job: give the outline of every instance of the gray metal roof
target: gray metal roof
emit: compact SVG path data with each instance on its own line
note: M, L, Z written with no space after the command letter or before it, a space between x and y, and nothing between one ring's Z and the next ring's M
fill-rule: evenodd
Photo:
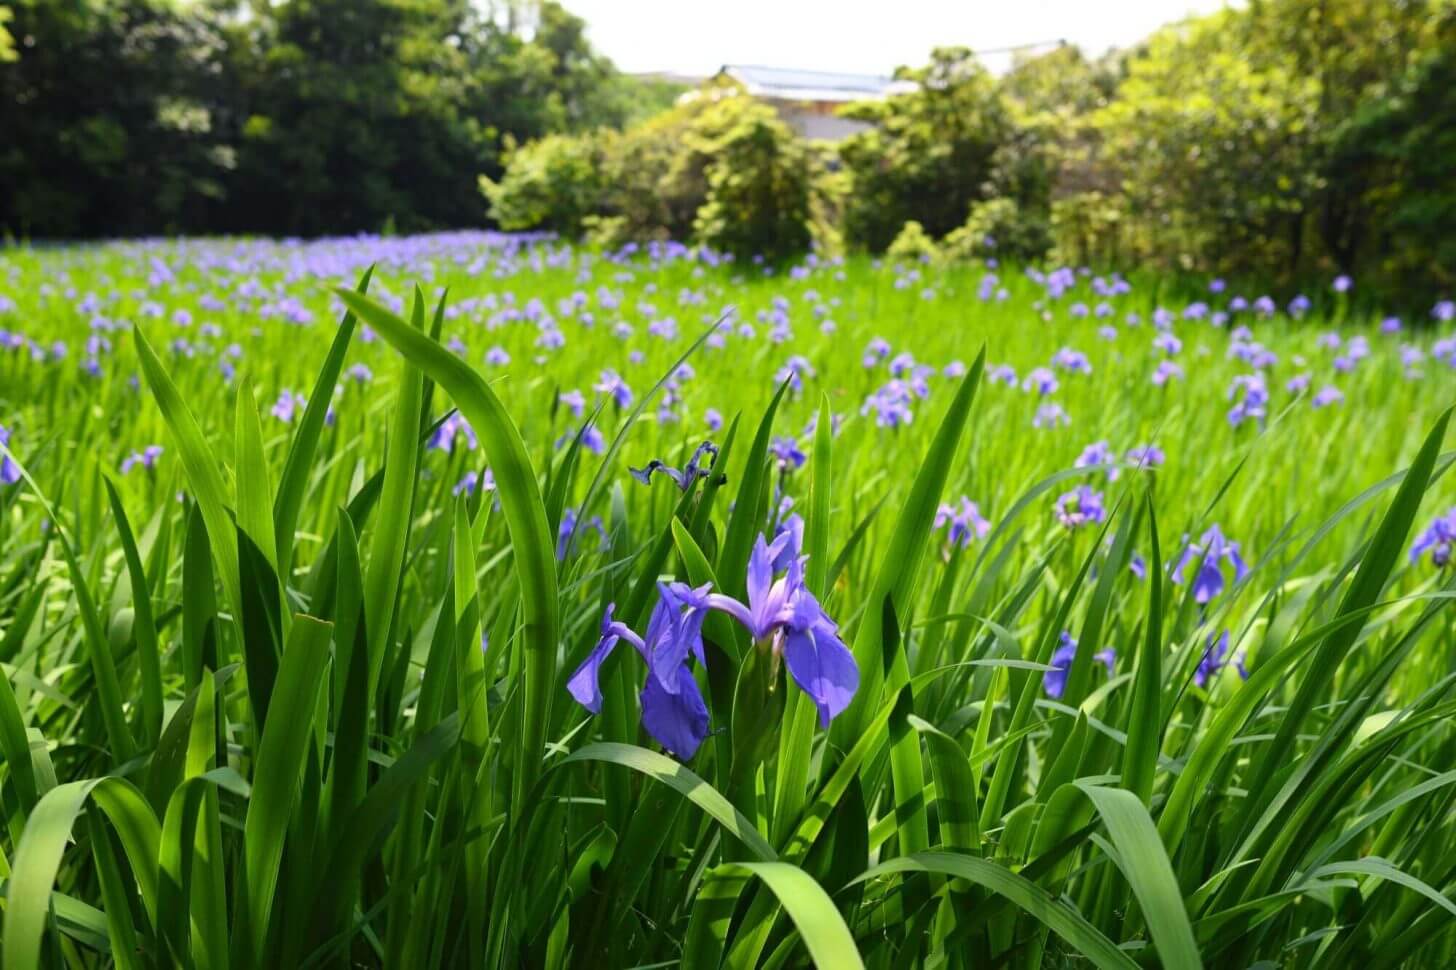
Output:
M875 99L914 88L913 82L899 81L890 76L815 71L748 65L724 65L721 72L742 84L750 94L761 97L805 101L849 101Z

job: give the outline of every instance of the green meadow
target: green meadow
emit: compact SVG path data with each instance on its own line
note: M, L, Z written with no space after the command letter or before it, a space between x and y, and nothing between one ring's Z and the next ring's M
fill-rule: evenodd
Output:
M1456 376L1450 306L1395 320L1345 284L1272 297L1239 282L973 264L813 259L773 268L671 244L604 252L538 238L463 233L285 242L223 238L0 250L0 862L4 967L1173 967L1449 967L1456 958L1456 755L1448 424Z

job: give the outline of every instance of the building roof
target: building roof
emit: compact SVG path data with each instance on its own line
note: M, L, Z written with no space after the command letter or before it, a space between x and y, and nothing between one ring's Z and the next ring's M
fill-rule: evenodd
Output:
M749 65L724 65L720 72L742 84L749 94L760 97L790 101L842 102L879 99L891 94L914 89L914 84L887 76L814 71Z

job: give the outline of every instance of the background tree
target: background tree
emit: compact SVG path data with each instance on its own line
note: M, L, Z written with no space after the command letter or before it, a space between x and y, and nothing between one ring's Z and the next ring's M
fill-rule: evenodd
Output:
M941 238L964 222L973 203L987 196L996 152L1008 137L1012 121L991 76L966 48L944 48L934 51L926 68L900 70L896 76L916 83L915 89L880 101L855 104L845 114L872 123L873 127L848 138L838 153L852 180L844 211L844 232L848 242L878 251L887 247L907 221L918 221L932 238Z
M1128 73L1111 101L1092 116L1100 137L1100 161L1112 170L1129 216L1135 216L1135 251L1140 258L1159 265L1237 270L1297 266L1301 255L1305 213L1319 186L1316 141L1319 123L1318 82L1299 73L1294 62L1253 65L1244 54L1250 23L1235 12L1226 12L1158 32L1144 50L1129 58Z
M218 21L207 9L183 10L157 0L92 0L14 0L10 26L18 56L0 67L0 226L11 232L50 235L121 235L208 229L235 160L219 127L219 62L225 43Z
M1397 286L1416 289L1433 282L1444 291L1456 285L1456 165L1451 164L1456 157L1456 11L1447 11L1439 22L1434 43L1391 86L1388 96L1367 99L1343 125L1338 126L1332 141L1330 169L1363 173L1363 194L1353 202L1369 216L1371 231L1361 241L1367 261Z

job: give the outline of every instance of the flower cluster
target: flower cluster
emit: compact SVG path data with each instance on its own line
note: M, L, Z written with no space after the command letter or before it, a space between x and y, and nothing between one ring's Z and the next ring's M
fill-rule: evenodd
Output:
M645 485L650 485L653 474L659 472L667 476L679 490L686 492L697 480L708 477L718 456L719 448L711 441L704 441L694 451L685 466L680 470L668 465L660 459L654 459L642 468L628 468L633 478Z
M711 590L709 583L695 588L683 582L663 582L644 637L616 618L614 605L607 608L597 644L567 682L568 691L593 714L601 711L600 669L619 642L631 643L646 664L647 676L639 696L644 729L668 750L685 761L693 756L708 733L709 716L692 664L706 665L701 629L709 611L716 610L729 616L747 629L757 648L786 666L789 676L814 702L823 728L849 705L860 680L854 657L838 636L838 628L803 582L806 557L800 554L802 522L790 515L771 543L760 534L752 551L746 577L747 603Z
M1194 675L1194 683L1200 687L1206 687L1210 681L1230 663L1228 656L1229 644L1229 632L1225 630L1216 637L1210 632L1204 651ZM1232 658L1232 662L1241 679L1247 679L1248 673L1241 654Z
M12 460L9 453L10 437L10 430L0 425L0 445L5 445L6 451L0 458L0 484L11 485L19 481L21 477L19 466Z
M1212 524L1202 535L1197 543L1189 542L1185 536L1185 549L1170 575L1174 583L1184 584L1187 567L1196 564L1197 573L1192 582L1195 602L1205 605L1225 589L1224 564L1232 565L1235 583L1240 581L1248 574L1248 569L1240 554L1239 543L1228 539L1218 524Z
M1055 513L1059 522L1069 530L1076 530L1084 525L1100 523L1105 520L1106 512L1102 494L1085 485L1080 485L1058 497L1055 503Z
M136 467L141 467L147 470L154 469L157 461L163 453L163 447L159 445L149 445L140 452L132 451L120 464L120 473L126 474Z
M1410 551L1410 560L1414 565L1424 554L1429 553L1432 564L1442 569L1451 563L1453 543L1456 543L1456 506L1443 514L1434 518L1413 544ZM0 474L1 481L4 474Z
M990 529L990 522L982 516L977 504L963 495L956 504L940 504L934 522L934 528L939 529L949 526L948 541L951 546L968 546L974 539L984 538Z
M1058 647L1052 656L1050 664L1054 669L1043 672L1043 688L1047 695L1055 699L1061 698L1064 694L1069 671L1078 651L1078 642L1066 630L1060 634ZM1094 654L1093 658L1104 665L1109 676L1114 672L1116 654L1114 648L1108 647Z

